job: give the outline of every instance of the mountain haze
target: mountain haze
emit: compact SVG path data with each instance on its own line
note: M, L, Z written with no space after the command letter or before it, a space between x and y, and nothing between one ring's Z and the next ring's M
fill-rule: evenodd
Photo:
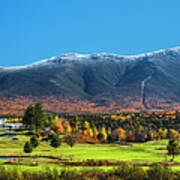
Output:
M84 113L91 112L117 112L121 110L130 110L173 109L178 109L180 102L180 47L170 49L157 51L150 53L133 56L122 56L111 54L95 54L89 55L71 54L67 54L57 57L53 57L30 65L18 67L0 67L0 102L0 113L22 113L25 107L30 103L42 102L47 111L56 112Z

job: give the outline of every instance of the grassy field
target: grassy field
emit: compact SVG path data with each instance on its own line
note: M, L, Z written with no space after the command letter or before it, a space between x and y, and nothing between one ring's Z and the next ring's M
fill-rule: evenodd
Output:
M149 162L156 162L163 161L167 158L166 153L166 149L167 141L165 140L163 141L159 141L143 143L132 143L131 146L122 145L116 144L77 144L72 148L67 145L63 143L59 148L55 149L50 146L48 142L40 142L40 146L39 146L29 155L34 155L55 156L61 156L66 159L73 157L73 159L82 161L88 159L105 160L103 159L110 160L128 161ZM0 140L0 156L5 156L28 155L23 152L23 147L25 142L29 140L29 136L19 136L19 140L6 139ZM176 161L180 161L180 157L176 156Z
M6 139L0 140L0 156L24 156L28 155L32 156L32 157L20 159L18 162L26 165L17 165L21 168L26 169L32 168L30 169L44 168L51 167L65 168L61 166L56 164L59 160L55 159L41 158L32 158L35 156L48 156L61 157L64 159L68 159L72 158L74 162L75 161L84 161L88 159L101 160L119 161L138 162L162 162L171 158L165 154L168 152L166 150L167 140L156 141L152 142L140 143L133 143L129 146L125 145L113 144L77 144L72 148L67 145L63 143L59 148L55 149L50 146L48 142L41 141L40 144L32 153L28 154L24 153L23 150L24 143L29 140L30 136L25 136L22 135L18 136L19 140ZM4 164L8 160L0 160L1 165L8 166ZM180 156L175 157L175 161L180 162ZM33 162L38 162L38 166L32 166ZM108 169L112 167L100 167L104 169ZM72 167L76 169L81 169L81 167ZM173 168L177 169L180 167L175 167Z

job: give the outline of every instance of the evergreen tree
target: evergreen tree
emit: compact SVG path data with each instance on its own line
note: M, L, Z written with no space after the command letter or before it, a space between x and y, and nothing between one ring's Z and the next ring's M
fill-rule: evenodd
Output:
M48 120L48 118L43 109L41 104L39 103L37 104L36 104L34 108L35 108L34 119L36 130L37 131L39 129L43 129L45 126Z
M52 140L56 135L57 137L57 135L52 129L48 135L48 140Z
M35 110L33 105L31 105L33 104L29 105L24 114L23 119L23 124L27 127L33 128L32 127L34 124L34 120Z
M70 122L71 126L73 132L77 132L79 129L79 122L80 124L78 115L76 115L73 120L72 122L71 120L71 124Z
M180 152L179 147L180 149L179 142L178 141L174 139L170 139L167 146L168 154L168 155L172 155L172 161L173 161L176 154L177 156Z
M33 151L33 147L31 143L30 142L26 142L24 146L24 152L27 153L31 153Z
M37 137L38 136L34 136L32 137L31 137L30 141L33 147L35 148L39 145L39 141Z
M61 144L61 139L60 141L59 136L55 135L57 136L54 136L52 137L50 145L55 148L58 148Z
M111 143L112 141L112 136L109 134L107 138L107 143Z
M76 138L73 136L68 136L65 138L65 142L71 147L73 147L74 146L76 142Z
M102 141L104 140L104 134L101 132L100 132L97 137L98 137L99 140Z
M28 107L24 114L23 119L23 124L26 126L31 128L32 129L36 129L36 131L39 129L43 129L45 126L49 124L49 121L47 116L42 108L42 105L38 103L38 104L34 105L36 106L31 105Z

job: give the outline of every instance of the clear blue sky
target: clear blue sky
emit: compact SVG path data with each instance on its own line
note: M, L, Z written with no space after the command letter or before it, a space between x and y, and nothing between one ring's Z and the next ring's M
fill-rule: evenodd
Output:
M74 52L87 54L88 53L101 53L99 52L116 53L122 55L129 55L142 53L160 49L164 49L180 45L180 0L0 0L0 66L7 66L28 64L48 57L61 55L61 54Z

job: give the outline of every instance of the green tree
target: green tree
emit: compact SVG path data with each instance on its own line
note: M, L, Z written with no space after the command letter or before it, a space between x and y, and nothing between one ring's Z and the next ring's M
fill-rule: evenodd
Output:
M50 140L50 141L56 136L58 135L56 134L52 129L48 135L48 140Z
M26 142L24 146L24 152L27 153L31 153L33 151L33 147L31 143L30 142Z
M43 106L39 103L35 105L34 110L35 111L34 114L34 121L36 129L36 131L39 129L43 129L47 123L48 119L48 118L42 107Z
M37 137L38 136L32 136L30 140L31 143L34 148L35 148L39 145L39 141Z
M97 137L100 141L103 141L104 139L104 134L101 132L100 132Z
M72 122L71 120L71 124L70 122L72 130L74 133L78 131L79 130L79 126L80 124L78 115L76 115L73 120Z
M167 146L168 154L168 155L172 155L172 161L173 161L176 154L177 156L180 152L179 147L180 149L179 142L178 141L174 139L170 139Z
M71 147L73 147L75 145L76 141L76 137L72 136L68 136L65 138L65 142Z
M32 127L34 124L34 118L35 110L33 105L31 105L33 104L29 105L24 114L23 119L23 124L27 127L32 129Z
M107 142L110 143L112 142L112 136L109 134L107 138Z
M41 104L37 103L39 104L34 105L36 106L31 105L27 108L24 114L23 119L23 124L26 126L32 128L30 129L35 129L37 131L38 129L42 129L47 125L49 125L49 120L46 114L43 109Z
M55 148L58 148L61 144L61 139L60 141L59 136L55 135L57 136L54 136L52 137L50 145Z

